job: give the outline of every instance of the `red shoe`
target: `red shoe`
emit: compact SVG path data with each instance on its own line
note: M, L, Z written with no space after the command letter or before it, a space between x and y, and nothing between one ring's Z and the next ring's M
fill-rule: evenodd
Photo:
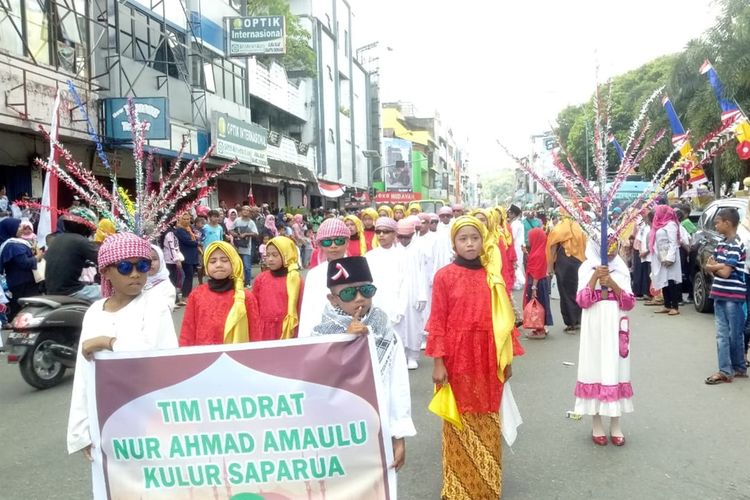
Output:
M625 444L625 437L611 436L610 437L611 441L613 445L618 446L624 446Z
M598 436L592 435L592 440L596 445L601 446L606 446L608 443L607 437L605 435L601 436Z

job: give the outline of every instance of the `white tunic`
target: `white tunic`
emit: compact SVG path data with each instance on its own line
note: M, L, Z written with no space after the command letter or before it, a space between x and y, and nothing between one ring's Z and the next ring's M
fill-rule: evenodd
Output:
M300 319L298 329L298 337L303 338L312 336L314 327L318 325L321 321L324 309L329 302L327 296L330 292L327 286L327 275L328 263L323 261L313 268L309 270L305 278L305 284L300 313Z
M118 312L107 312L102 308L107 299L101 299L93 303L84 316L78 350L71 400L67 436L67 451L72 454L90 445L87 386L94 381L89 380L89 364L96 361L87 361L82 354L82 346L85 340L101 336L108 336L117 338L113 345L113 350L118 352L127 351L146 351L161 349L178 348L178 342L169 308L164 300L141 294Z
M675 283L682 283L682 273L678 237L679 232L676 223L672 221L665 226L657 230L654 243L654 251L652 257L651 270L652 286L656 289L661 289L667 286L669 280L674 280ZM660 254L665 254L666 260L672 261L673 265L667 266L662 264Z
M435 233L434 260L434 273L441 268L451 263L454 257L454 253L450 236L452 224L451 223L447 224L440 222Z
M524 256L522 248L525 242L525 230L522 222L519 218L515 218L511 224L511 230L515 252L517 257L516 263L514 289L518 290L522 289L525 284L525 279Z
M432 288L435 272L436 274L435 263L435 251L437 244L437 238L435 234L429 232L424 235L418 237L415 242L419 244L419 249L423 267L423 278L425 282L425 286L427 298L427 303L425 308L422 312L422 320L425 325L430 315L431 307Z
M427 301L427 290L425 284L419 245L413 242L401 250L403 282L399 295L399 301L405 306L404 319L395 325L395 329L403 341L405 348L414 353L420 350L424 325L422 312L417 310L417 303Z
M395 244L390 248L377 247L368 252L365 256L373 278L373 284L378 288L373 300L373 306L378 308L385 312L393 325L397 323L404 317L406 304L399 300L404 277L401 267L403 260L400 255L404 248Z

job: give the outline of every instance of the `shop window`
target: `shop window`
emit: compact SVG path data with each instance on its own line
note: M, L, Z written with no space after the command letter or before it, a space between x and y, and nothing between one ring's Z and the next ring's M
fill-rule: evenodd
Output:
M0 9L0 50L19 56L23 55L23 43L21 35L23 31L23 27L21 13L21 0L3 0L5 5L4 9Z
M67 0L57 4L57 18L55 24L57 28L56 55L58 66L62 69L84 77L87 73L87 56L88 24L85 16L86 10L86 0Z

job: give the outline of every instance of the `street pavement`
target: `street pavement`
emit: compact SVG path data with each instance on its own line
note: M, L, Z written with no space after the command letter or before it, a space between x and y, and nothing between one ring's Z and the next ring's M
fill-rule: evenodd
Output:
M622 418L627 443L623 448L594 446L590 438L590 419L574 420L566 418L566 411L573 409L576 368L563 362L577 363L578 335L563 334L557 302L553 301L556 324L547 340L522 340L527 354L514 362L513 391L524 421L513 449L504 447L504 499L750 499L750 471L747 465L750 417L750 380L737 379L731 384L707 387L702 380L716 370L713 315L697 314L690 305L677 317L666 317L639 303L631 316L634 400L636 412ZM80 455L68 456L64 447L72 374L59 387L39 392L22 382L17 366L8 365L0 358L0 499L90 499L90 470ZM430 360L411 373L412 409L418 436L407 440L407 462L399 477L399 498L409 500L438 499L440 490L440 421L426 410L432 392Z

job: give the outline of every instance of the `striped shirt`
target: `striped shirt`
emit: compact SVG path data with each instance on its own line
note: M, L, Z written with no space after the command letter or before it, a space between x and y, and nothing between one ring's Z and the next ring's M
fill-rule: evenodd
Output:
M715 273L710 295L711 298L720 300L737 301L745 301L746 289L745 276L743 272L745 264L746 255L745 248L739 237L736 235L730 240L724 239L718 244L714 253L714 257L717 263L726 265L732 268L731 273L728 278L723 278Z

